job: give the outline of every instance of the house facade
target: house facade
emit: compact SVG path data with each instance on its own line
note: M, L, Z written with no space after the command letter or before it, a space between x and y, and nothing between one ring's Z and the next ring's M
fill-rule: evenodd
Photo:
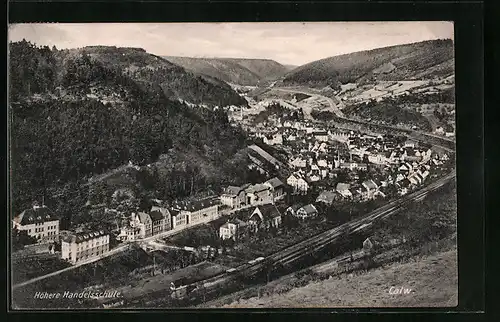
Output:
M318 214L318 212L315 206L311 204L308 204L298 209L295 215L297 217L301 219L305 219L317 216Z
M232 239L235 241L238 239L241 234L242 230L246 228L247 224L244 222L238 219L233 219L235 220L230 220L224 224L219 228L219 234L220 238L224 240L228 239Z
M30 236L36 238L38 243L48 243L57 241L59 238L59 220L49 208L44 205L40 206L36 204L31 208L25 210L13 219L12 223L14 228L20 231L25 231Z
M271 190L272 197L274 201L281 199L285 196L285 188L284 183L279 180L279 179L275 177L265 182L264 184L268 186Z
M220 198L221 204L233 208L239 208L245 205L246 205L246 195L245 191L242 187L232 186L228 186L224 191Z
M123 242L128 242L137 240L141 238L141 229L138 227L133 227L129 225L125 225L125 226L121 228L120 234L116 237Z
M187 226L188 223L187 218L187 214L175 209L170 209L171 217L171 225L172 229L178 229L178 228Z
M102 230L100 231L81 233L74 233L63 237L61 243L61 258L67 260L73 264L77 264L77 263L101 256L109 251L109 235Z
M270 203L274 202L272 191L269 185L263 184L256 184L248 187L245 191L247 200L246 203L248 205L254 205Z
M329 140L328 132L324 131L317 131L313 133L313 134L316 140L323 142L325 142Z
M309 184L305 178L301 175L297 173L294 173L287 178L287 184L291 186L293 188L294 192L305 193L307 192L309 188Z
M372 180L367 180L362 183L364 190L363 192L366 198L373 198L378 189L378 185Z
M300 204L294 204L296 205L289 206L285 211L285 215L288 215L295 216L297 211L302 207Z
M151 216L147 213L143 212L138 212L135 216L134 220L140 228L140 237L142 238L146 238L152 236L152 220Z
M156 235L171 229L171 217L170 213L168 209L163 207L153 206L149 213L152 223L152 235Z

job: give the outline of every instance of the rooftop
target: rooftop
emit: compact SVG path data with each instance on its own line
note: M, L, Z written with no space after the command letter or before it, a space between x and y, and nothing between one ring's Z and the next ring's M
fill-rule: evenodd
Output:
M108 235L105 231L101 230L99 231L74 233L72 233L63 237L63 241L71 243L79 243L90 240L100 237Z
M307 213L305 214L312 214L317 213L317 209L311 204L308 204L301 208Z
M350 189L350 185L346 183L338 183L336 187L337 192L338 191L342 191Z
M255 214L259 211L262 215L264 219L265 220L269 220L273 218L281 216L281 214L274 204L267 204L265 205L257 206L250 216L250 218L254 217Z
M60 220L53 213L49 208L44 205L42 206L35 206L31 208L25 210L13 219L15 222L22 225L26 225L51 221Z
M276 177L275 177L265 182L267 183L273 187L273 189L278 188L276 187L284 186L283 182Z
M213 197L210 197L206 198L194 201L178 201L173 203L172 208L177 210L192 211L190 212L196 211L217 205L219 204L218 199Z
M267 185L258 183L259 184L252 185L245 190L250 193L254 193L264 191L269 189L269 187Z
M367 180L363 182L363 187L364 185L367 189L374 190L372 189L377 189L377 185L375 184L373 180Z

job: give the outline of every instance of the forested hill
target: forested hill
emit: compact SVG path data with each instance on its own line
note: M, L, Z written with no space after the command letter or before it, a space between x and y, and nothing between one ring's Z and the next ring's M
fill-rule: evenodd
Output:
M158 160L160 155L178 150L177 162L183 166L173 165L179 177L183 175L182 169L193 169L204 164L223 173L232 157L244 146L246 136L241 130L231 127L224 110L215 108L192 107L174 100L170 100L166 89L179 89L183 86L174 82L191 82L197 86L193 88L203 93L204 88L216 88L212 83L193 78L181 68L136 49L92 48L85 50L60 51L54 48L41 47L24 41L10 44L10 71L11 174L14 212L19 211L44 194L48 198L47 191L62 192L51 201L64 205L66 212L78 211L67 207L76 197L64 192L67 186L76 187L90 177L131 162L137 165L144 165ZM217 87L214 93L231 93L223 87ZM173 188L172 199L177 192L185 194L185 190ZM200 175L202 181L219 180ZM212 92L207 91L202 99L208 99ZM191 160L193 155L199 158L195 161ZM171 75L181 75L180 80ZM78 204L86 203L84 198Z
M134 81L142 87L151 87L147 90L161 90L166 97L172 99L179 99L196 104L204 104L210 106L247 105L246 101L234 91L224 82L212 78L196 75L158 56L150 54L139 48L122 48L107 46L91 46L82 48L66 50L52 50L47 47L42 47L37 50L30 50L29 44L24 42L11 43L11 64L13 68L11 78L11 92L13 97L30 95L36 93L43 93L52 92L59 86L65 87L72 86L87 86L90 82L101 81L103 77L103 68L119 77L123 76ZM25 79L25 74L31 77Z
M312 62L298 67L287 74L283 81L284 85L304 85L318 87L331 86L335 88L346 83L368 81L375 78L379 80L404 80L432 78L438 76L446 77L454 73L454 52L452 39L434 40L402 45L381 48L331 57Z
M210 76L231 83L241 85L256 85L262 80L278 78L286 73L290 69L273 60L265 59L250 59L228 58L199 58L168 56L164 56L166 60L183 67L197 74Z

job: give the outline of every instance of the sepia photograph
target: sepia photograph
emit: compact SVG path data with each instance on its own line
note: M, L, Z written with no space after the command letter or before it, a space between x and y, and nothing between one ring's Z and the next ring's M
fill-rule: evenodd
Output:
M380 21L370 22L89 23L17 23L8 25L8 115L10 196L10 304L13 310L259 309L280 308L450 308L458 306L457 222L454 22L445 21Z

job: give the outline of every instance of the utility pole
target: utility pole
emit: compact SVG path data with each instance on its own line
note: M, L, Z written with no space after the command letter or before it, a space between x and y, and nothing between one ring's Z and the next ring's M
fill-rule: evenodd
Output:
M153 274L152 274L154 277L155 273L155 256L153 253Z

